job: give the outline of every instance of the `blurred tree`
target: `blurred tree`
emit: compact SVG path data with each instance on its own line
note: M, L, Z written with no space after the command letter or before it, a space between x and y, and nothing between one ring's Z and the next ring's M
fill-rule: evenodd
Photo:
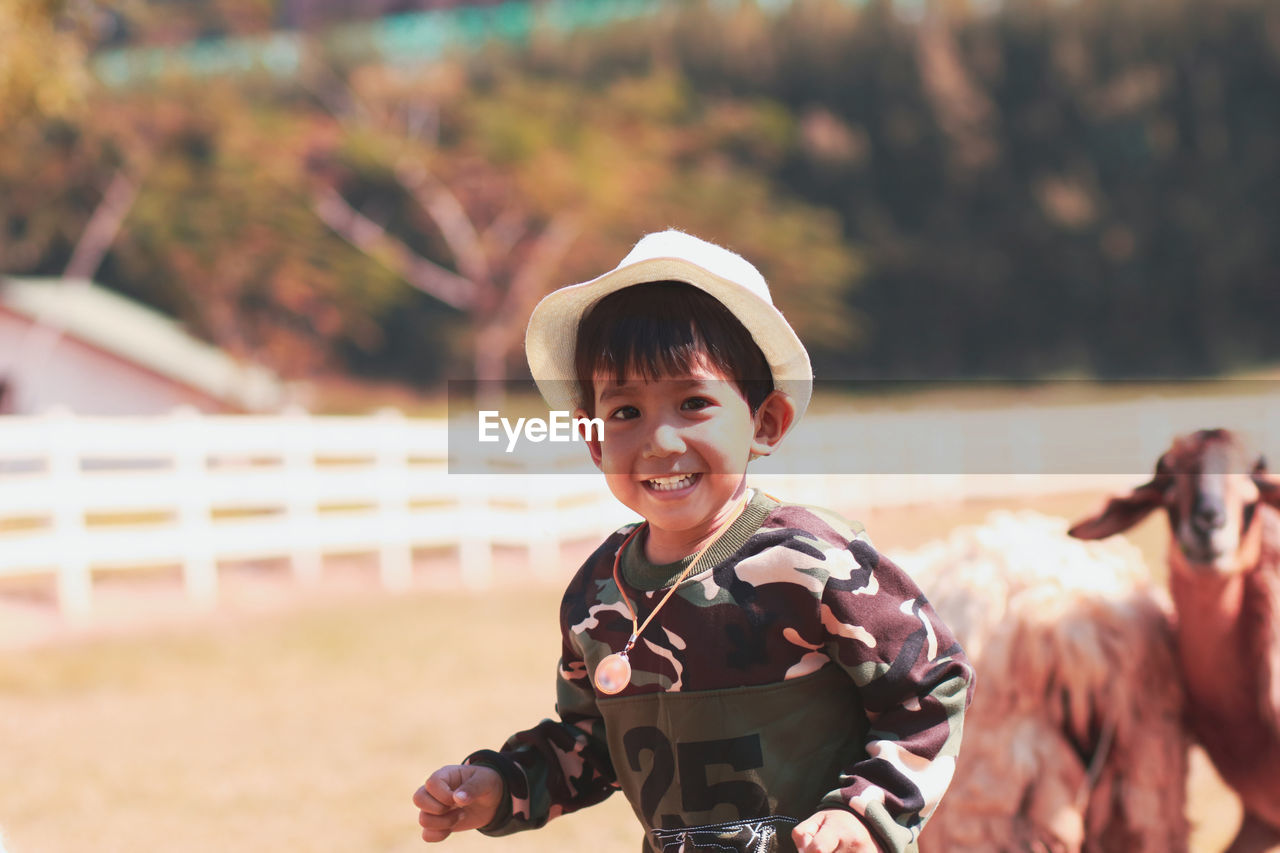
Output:
M92 3L78 4L56 0L0 0L0 127L11 128L20 121L36 117L65 116L81 106L92 81L86 67L85 16L95 10Z
M1280 339L1268 331L1280 316L1280 244L1263 236L1280 226L1276 193L1260 190L1280 182L1280 6L1263 0L1168 0L1156 4L1011 2L990 13L966 12L964 3L933 2L921 20L905 19L880 0L857 7L839 0L794 0L773 17L756 4L691 3L682 15L624 37L579 42L572 58L540 54L539 64L582 81L644 68L654 58L687 74L695 91L774 99L801 120L801 137L780 164L758 163L797 197L838 211L866 266L856 303L868 320L863 348L824 353L835 373L884 377L1037 376L1066 373L1126 376L1205 374L1280 356Z
M504 380L534 302L554 286L592 276L613 266L640 233L674 224L732 244L789 279L793 290L784 298L812 328L827 335L848 333L839 296L855 273L855 263L842 244L837 221L830 216L779 195L764 178L724 154L736 145L765 146L790 130L785 112L751 105L701 105L677 77L661 73L619 80L597 89L494 70L470 77L455 65L424 77L371 68L356 69L341 86L322 78L312 86L343 120L345 135L318 167L315 211L331 228L420 290L466 314L472 325L473 376L486 381Z
M70 208L87 206L81 194L98 182L102 151L87 141L79 123L96 86L87 66L87 55L109 13L107 4L88 2L74 3L55 0L0 0L0 128L0 236L0 271L22 270L39 264L56 240L77 241L90 221ZM128 208L132 186L128 180L112 183L89 242L100 242L112 229L113 211ZM74 272L82 271L92 260L86 253L75 265Z
M310 212L307 170L309 153L334 135L335 129L326 116L286 108L260 96L252 100L231 84L203 82L173 85L161 93L140 93L118 101L113 112L117 121L135 126L167 120L166 132L154 147L148 174L115 253L115 273L126 281L157 283L163 290L146 296L186 319L193 328L231 353L260 359L290 377L306 377L328 366L338 344L346 342L365 347L378 346L379 332L373 318L395 291L391 279L360 256L332 239Z
M758 262L827 375L902 377L1183 374L1212 372L1280 357L1274 326L1280 314L1280 203L1280 6L1267 0L1052 3L1016 1L977 15L962 2L934 2L922 19L902 17L890 1L683 2L648 20L591 32L536 32L527 48L419 68L346 67L308 78L305 94L260 76L220 83L168 81L130 92L99 93L76 72L58 74L63 15L94 6L0 3L0 270L50 273L97 268L100 279L185 317L215 340L308 373L335 350L346 364L425 379L448 371L498 377L514 364L524 315L543 290L609 269L642 232L675 225L723 242ZM230 21L250 31L272 6L267 0L226 0L198 11Z
M0 126L7 128L0 145L0 272L37 269L64 240L72 249L62 274L75 287L91 278L117 234L138 190L137 178L128 162L110 163L111 155L81 125L89 98L97 90L86 65L86 54L109 18L108 6L99 3L27 2L23 0L0 0ZM20 341L9 357L19 363L42 359L63 333L56 324L37 323ZM103 182L104 169L115 172L113 177ZM106 146L120 153L130 146Z
M508 163L488 161L464 144L452 150L438 146L440 109L432 95L444 92L385 69L358 68L346 85L334 86L331 78L317 88L344 123L347 135L325 161L318 163L314 208L320 219L358 248L384 263L411 285L467 315L474 322L473 362L475 379L489 381L505 379L507 354L520 338L522 321L580 233L584 204L555 209L520 193L513 180L518 177ZM401 195L394 200L418 232L403 236L355 208L343 192L359 192L360 175ZM430 259L430 249L417 250L424 237L446 251L454 269ZM373 207L388 203L385 193L375 193Z

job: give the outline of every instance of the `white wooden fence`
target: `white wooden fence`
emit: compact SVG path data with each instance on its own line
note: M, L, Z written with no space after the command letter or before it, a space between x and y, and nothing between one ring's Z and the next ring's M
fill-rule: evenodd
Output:
M492 578L494 545L527 548L531 572L549 578L564 578L559 549L564 542L596 538L633 517L611 498L600 475L543 474L537 477L447 473L447 429L443 421L410 419L391 412L369 417L207 416L184 412L158 418L89 418L61 414L0 418L0 576L54 577L61 609L72 619L90 613L95 571L181 565L189 595L205 605L216 601L219 563L286 558L301 581L316 579L326 553L375 554L382 581L390 589L404 589L413 579L415 551L447 547L458 551L461 583L483 588ZM995 410L918 410L812 414L799 425L778 456L758 463L753 482L789 500L824 505L856 516L860 507L1083 490L1115 490L1140 481L1174 434L1205 426L1233 427L1280 461L1280 394L1133 399L1105 405L1020 407Z
M483 587L490 579L493 545L528 547L534 570L553 571L561 542L592 535L627 518L598 477L539 477L536 492L516 477L447 474L445 423L410 419L391 413L367 418L287 416L203 416L184 412L161 418L95 418L60 415L0 418L0 576L55 574L60 607L72 618L89 613L94 570L181 565L189 594L206 605L216 601L219 562L288 558L301 581L317 578L325 553L376 553L382 581L389 589L404 588L411 581L415 549L458 548L464 583Z

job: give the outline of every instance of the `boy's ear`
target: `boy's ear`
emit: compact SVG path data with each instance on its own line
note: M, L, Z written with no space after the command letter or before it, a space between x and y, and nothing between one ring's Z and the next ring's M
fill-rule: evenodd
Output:
M574 410L573 416L579 436L586 444L594 465L600 469L602 461L601 434L589 424L580 422L584 420L590 420L591 416L582 407Z
M794 401L785 393L775 390L761 403L754 416L755 431L751 445L751 453L753 457L768 456L774 451L796 418L796 407Z

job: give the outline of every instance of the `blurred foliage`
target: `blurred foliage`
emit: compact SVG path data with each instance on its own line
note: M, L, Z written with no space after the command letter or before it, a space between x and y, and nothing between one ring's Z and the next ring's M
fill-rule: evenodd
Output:
M957 1L906 20L886 1L678 2L651 19L593 31L537 34L529 43L417 67L361 65L312 43L300 80L284 81L258 74L212 81L168 78L127 90L94 91L63 6L45 4L27 29L60 74L33 75L31 61L6 49L26 2L0 3L0 271L57 273L65 264L109 179L125 169L140 189L98 278L183 318L207 338L302 377L329 368L425 384L485 370L519 369L523 317L541 291L609 270L643 232L674 225L727 244L758 263L813 354L821 376L924 378L1213 374L1280 358L1280 201L1280 8L1266 0L1081 0L1073 4L1012 0L996 13L971 14ZM254 29L274 7L263 1L211 5L226 29ZM340 235L317 214L317 198L339 198L362 229ZM451 275L474 285L459 302L439 298ZM134 14L132 27L154 34L170 24ZM405 258L433 271L413 288Z
M1101 0L1063 4L1016 0L994 14L964 15L960 4L938 4L921 20L903 20L886 1L857 8L838 0L796 0L775 17L753 3L697 5L645 31L635 26L606 38L578 37L567 51L550 45L527 58L529 68L591 82L638 73L656 62L679 69L690 87L704 96L770 100L784 106L799 130L780 162L757 156L751 161L795 197L835 211L865 267L860 287L848 295L865 319L863 344L818 353L824 375L893 377L1210 374L1280 357L1280 340L1270 331L1280 319L1280 244L1269 236L1280 230L1280 120L1280 7L1262 0L1165 0L1133 3Z
M393 254L402 247L464 275L473 286L451 297L448 284L423 280L417 285L467 314L470 332L450 342L471 352L471 366L453 374L496 378L524 369L520 350L527 315L540 295L560 284L589 278L613 267L640 234L672 224L748 249L753 258L780 274L797 272L796 258L808 258L789 298L799 325L819 337L848 333L841 293L852 283L857 266L841 235L837 216L795 198L758 169L754 161L766 155L778 163L793 131L788 113L773 102L704 101L677 74L658 68L584 88L579 81L525 73L508 57L493 53L486 62L414 70L359 66L341 77L324 65L307 86L337 117L343 131L323 157L312 153L313 173L339 191L344 200L384 231L367 251L395 269ZM753 154L745 161L734 153L740 148Z
M128 282L169 282L154 294L199 333L239 356L255 356L288 375L304 376L323 368L336 339L375 347L381 340L376 315L401 295L394 279L333 238L309 210L307 160L314 145L337 132L323 117L255 102L230 85L206 83L165 92L160 99L142 94L118 104L140 121L163 112L165 104L199 104L199 110L184 108L174 116L179 122L151 147L140 194L114 255L116 277Z
M58 0L0 0L0 128L12 127L28 117L65 115L80 107L91 84L85 65L87 49L83 33L84 22L80 4Z

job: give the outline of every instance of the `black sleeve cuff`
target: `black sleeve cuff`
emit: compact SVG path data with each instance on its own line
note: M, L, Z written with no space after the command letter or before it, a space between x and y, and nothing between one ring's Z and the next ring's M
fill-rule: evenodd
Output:
M510 792L509 774L520 772L514 762L508 757L494 750L479 750L466 757L462 764L489 767L499 774L503 784L502 795L493 819L486 825L478 829L479 833L488 835L499 833L512 818L512 810Z

